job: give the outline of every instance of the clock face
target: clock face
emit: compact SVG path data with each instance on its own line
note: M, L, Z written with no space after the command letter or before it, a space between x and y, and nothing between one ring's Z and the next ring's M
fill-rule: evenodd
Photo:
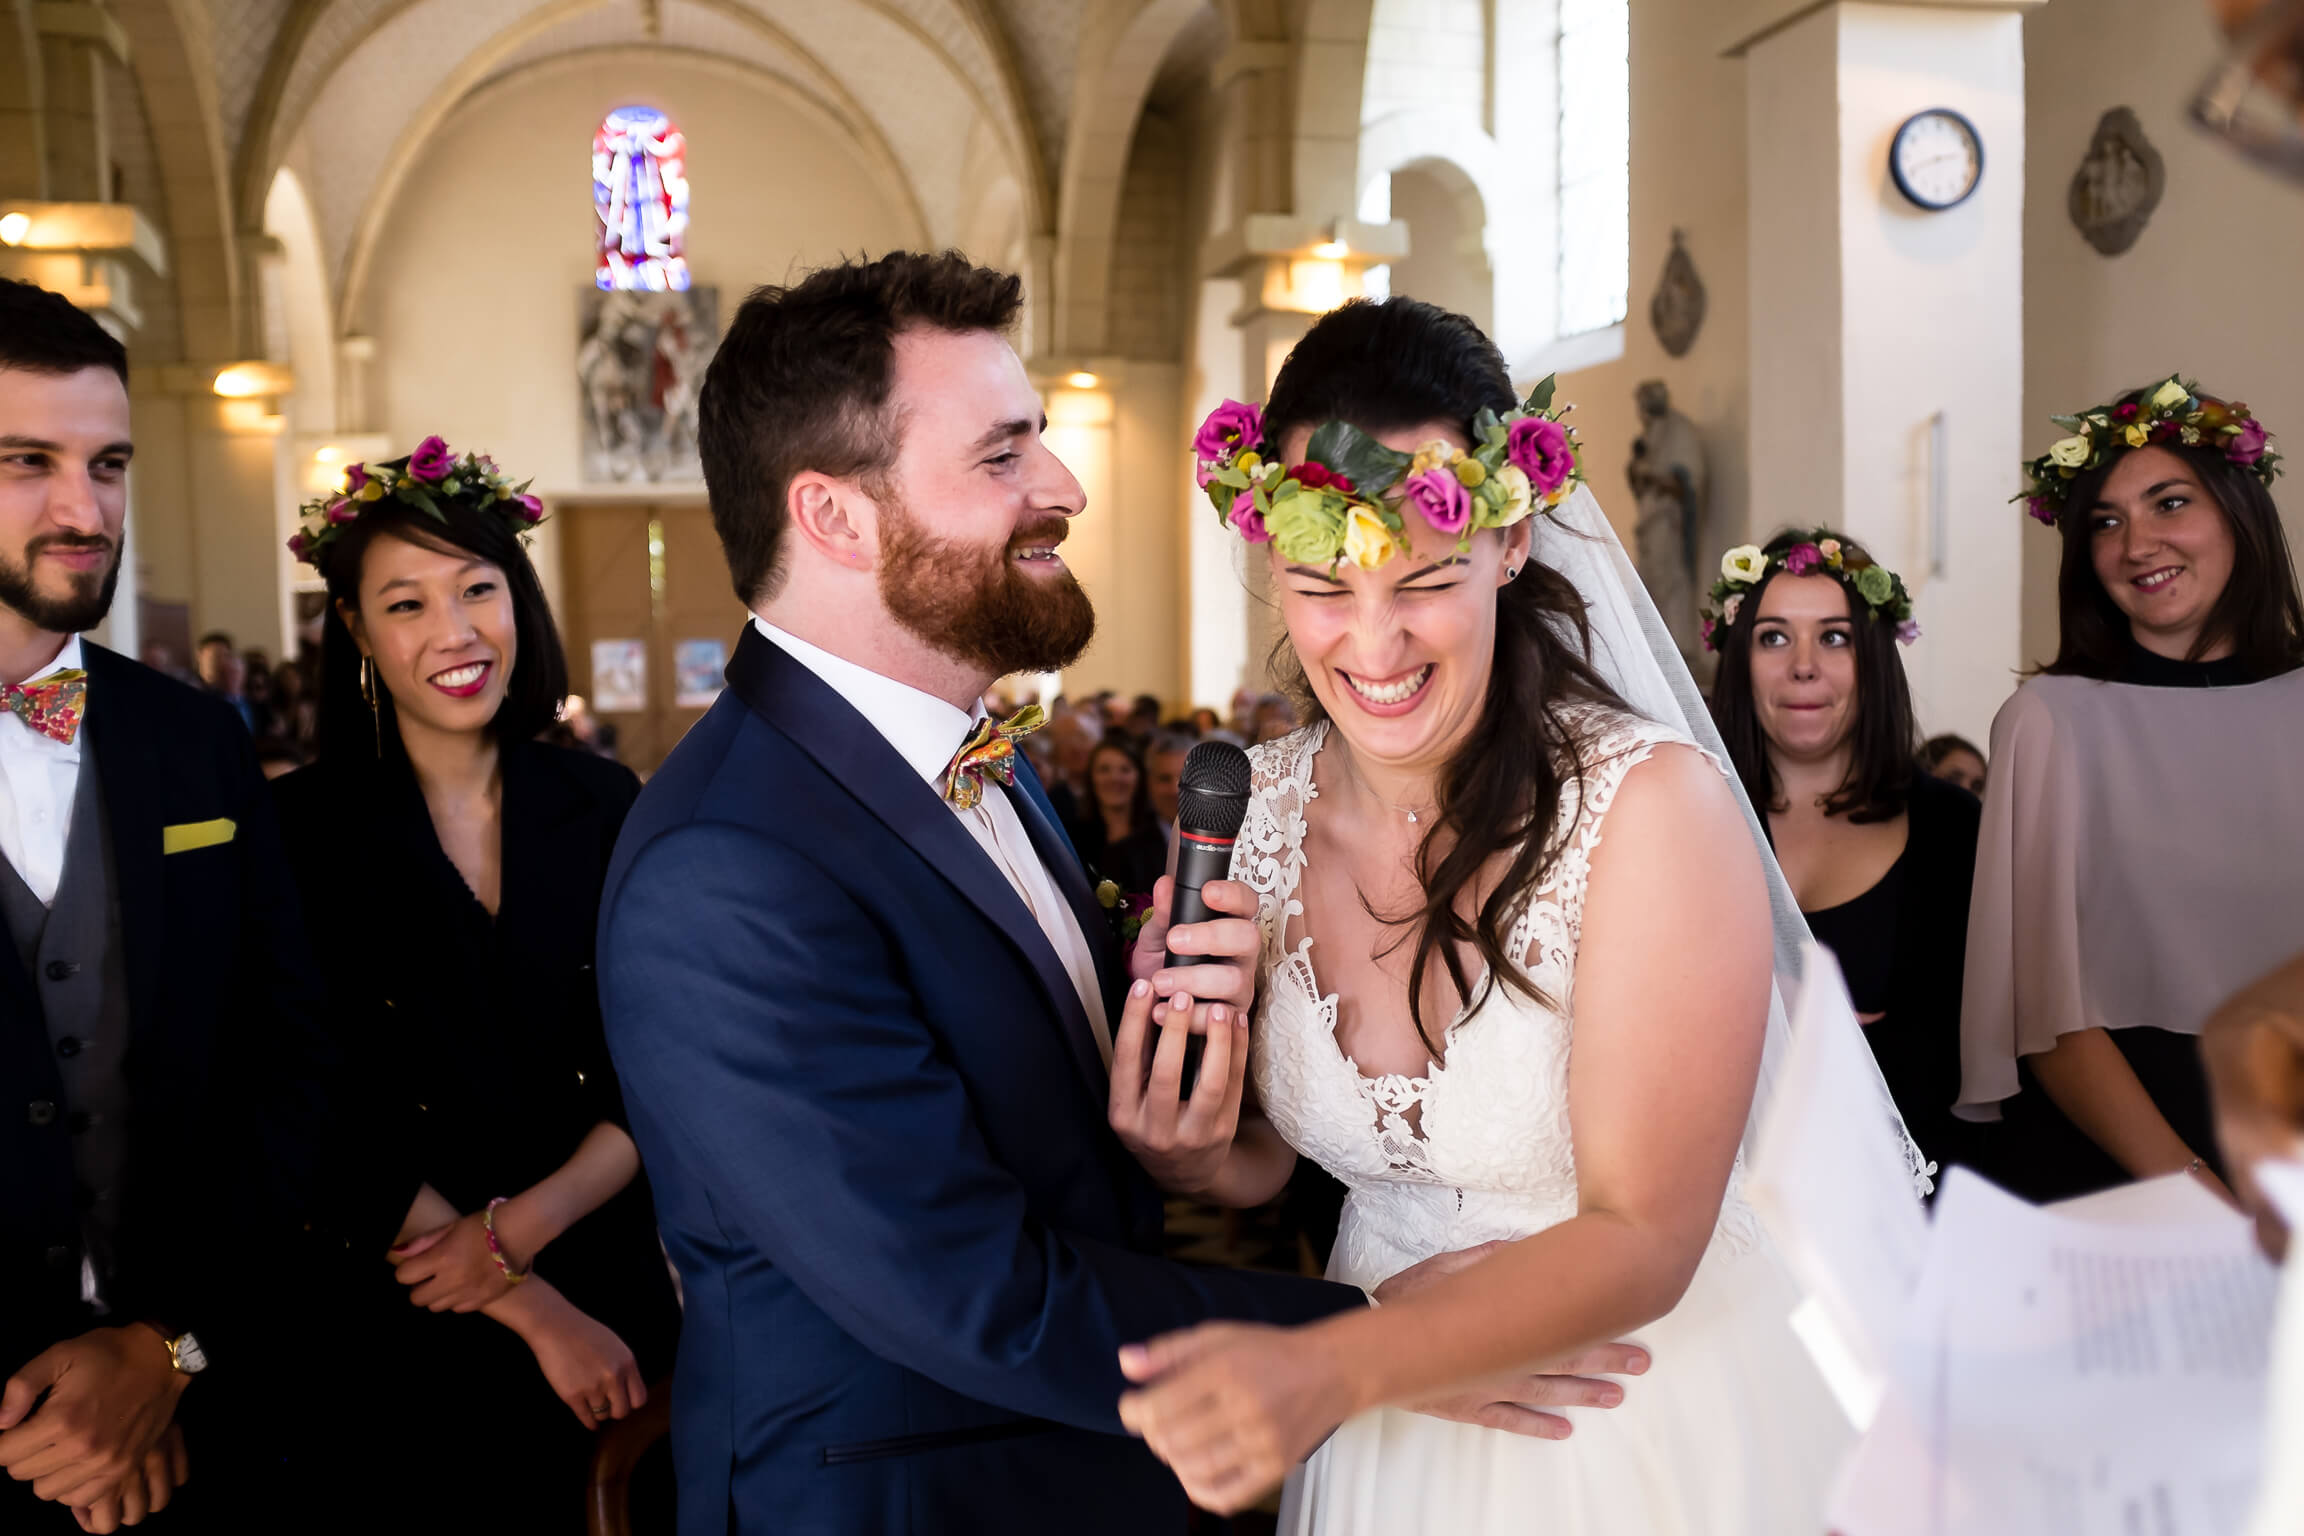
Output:
M1914 115L1900 127L1891 149L1890 164L1894 181L1905 197L1922 208L1940 212L1964 201L1975 189L1981 177L1984 156L1980 136L1970 120L1948 109L1934 109Z

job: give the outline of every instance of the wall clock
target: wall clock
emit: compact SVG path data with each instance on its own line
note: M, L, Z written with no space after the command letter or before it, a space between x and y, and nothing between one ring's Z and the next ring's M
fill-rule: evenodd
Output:
M1983 144L1976 126L1965 116L1948 108L1934 108L1913 115L1899 127L1891 147L1888 164L1896 186L1906 199L1926 211L1937 212L1955 207L1972 195L1980 181L1984 162Z

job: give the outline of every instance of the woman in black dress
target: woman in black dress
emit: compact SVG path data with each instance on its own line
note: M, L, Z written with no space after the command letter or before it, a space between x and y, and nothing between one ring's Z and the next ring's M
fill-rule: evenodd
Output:
M1100 879L1113 881L1124 895L1149 894L1167 867L1168 844L1151 805L1144 765L1130 739L1116 732L1102 739L1090 754L1087 772L1093 801L1078 830L1080 858Z
M577 1530L595 1431L640 1406L671 1361L678 1309L603 1040L592 967L597 903L615 839L639 786L625 767L537 742L566 690L560 641L520 536L542 511L483 460L453 458L432 438L411 459L351 474L347 492L315 506L294 548L328 579L318 762L277 783L284 833L347 1051L352 1093L332 1171L334 1225L308 1299L374 1363L342 1397L311 1460L322 1486L370 1487L381 1464L402 1489L487 1489L490 1497L426 1500L427 1528Z
M1897 645L1909 625L1910 602L1900 581L1852 542L1826 529L1782 533L1764 546L1729 551L1707 612L1707 641L1722 655L1711 707L1753 806L1764 809L1779 862L1814 936L1835 954L1883 1076L1923 1154L1942 1168L1965 1163L2002 1182L2011 1177L2005 1127L1972 1125L1951 1113L1959 1089L1961 969L1980 813L1976 797L1916 770L1914 708Z

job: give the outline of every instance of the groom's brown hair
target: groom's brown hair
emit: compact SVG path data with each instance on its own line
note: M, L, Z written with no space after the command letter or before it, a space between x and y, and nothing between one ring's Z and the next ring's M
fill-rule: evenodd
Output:
M955 333L1008 331L1022 307L1022 283L1015 275L975 265L955 250L939 253L901 252L817 270L795 286L762 286L746 297L707 372L699 400L699 450L713 518L739 599L750 607L775 595L783 579L781 555L789 483L804 470L859 481L885 475L897 456L902 426L890 404L896 337L919 326Z

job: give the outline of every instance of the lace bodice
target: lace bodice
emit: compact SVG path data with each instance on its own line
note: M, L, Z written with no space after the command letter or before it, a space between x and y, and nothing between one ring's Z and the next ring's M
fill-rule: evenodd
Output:
M1611 803L1626 773L1661 745L1687 742L1662 726L1609 710L1577 716L1586 767L1581 782L1564 785L1556 832L1560 853L1511 928L1506 951L1558 1010L1496 985L1446 1028L1440 1060L1420 1076L1365 1076L1335 1041L1336 997L1318 986L1311 936L1289 943L1291 920L1299 917L1307 807L1318 794L1312 770L1329 728L1322 722L1252 750L1253 787L1230 873L1259 892L1263 982L1252 1038L1252 1070L1264 1111L1288 1142L1345 1182L1353 1196L1332 1274L1368 1285L1414 1258L1496 1238L1525 1236L1575 1215L1578 1200L1567 1096L1576 958L1590 866ZM1748 1247L1758 1224L1743 1196L1741 1161L1730 1180L1713 1246Z

